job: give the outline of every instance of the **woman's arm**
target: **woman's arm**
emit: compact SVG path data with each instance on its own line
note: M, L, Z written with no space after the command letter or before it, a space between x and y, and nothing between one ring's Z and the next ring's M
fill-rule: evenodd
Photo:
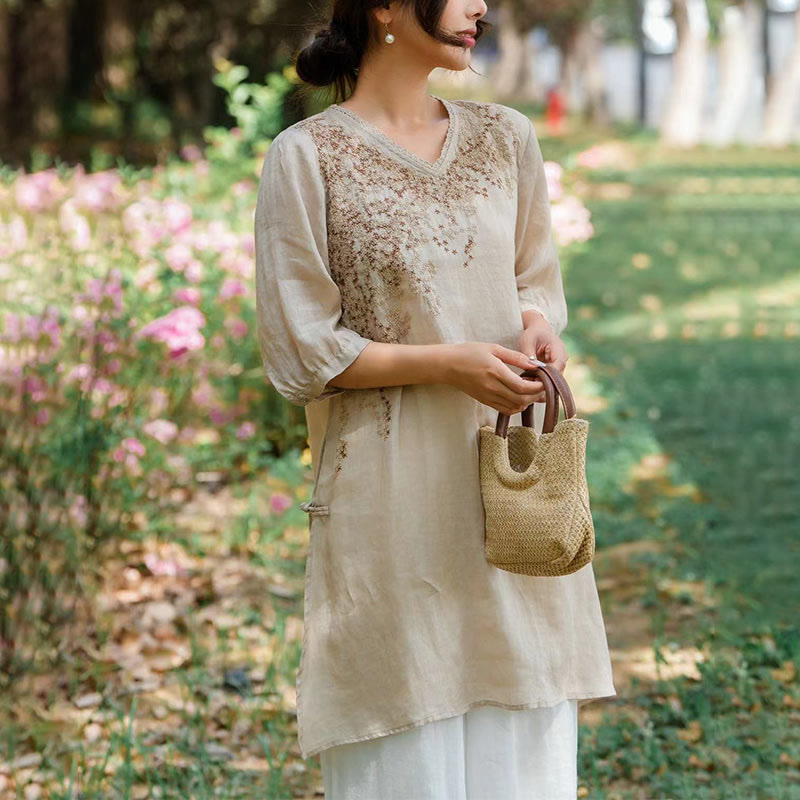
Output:
M514 366L524 370L531 366L525 354L497 343L471 342L418 345L370 342L350 365L328 383L328 390L362 389L411 384L443 384L455 387L477 400L507 414L513 414L527 407L543 389L541 382L522 378L509 367Z
M385 343L373 341L364 348L354 362L340 374L331 380L326 388L361 389L410 384L420 384L443 383L447 372L448 351L452 346L447 344L416 345Z

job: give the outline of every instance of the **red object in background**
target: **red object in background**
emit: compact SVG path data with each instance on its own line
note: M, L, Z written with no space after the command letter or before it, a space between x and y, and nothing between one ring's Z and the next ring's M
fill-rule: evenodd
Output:
M547 91L546 116L546 121L548 128L551 132L557 132L561 130L564 122L564 104L562 95L558 88L554 87Z

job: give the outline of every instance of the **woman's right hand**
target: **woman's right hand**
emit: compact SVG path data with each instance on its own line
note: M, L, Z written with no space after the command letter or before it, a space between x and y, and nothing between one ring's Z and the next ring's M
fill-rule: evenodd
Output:
M479 342L466 342L447 345L444 367L446 383L459 389L480 402L489 406L501 413L508 415L521 412L533 402L545 402L543 381L520 377L510 366L518 367L524 370L531 368L532 364L527 355L499 344Z

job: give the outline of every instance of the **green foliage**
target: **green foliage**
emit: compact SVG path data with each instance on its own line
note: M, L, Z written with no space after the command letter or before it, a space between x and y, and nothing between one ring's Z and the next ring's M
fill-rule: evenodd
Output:
M236 121L236 126L232 129L221 127L207 127L204 133L207 142L206 155L211 163L217 165L235 165L265 152L269 143L285 126L283 109L286 98L294 88L290 69L268 74L264 84L245 82L249 72L247 67L220 60L217 64L218 70L213 79L215 84L225 90L227 110Z
M639 0L593 0L592 7L593 16L600 19L603 24L606 40L611 42L621 40L635 43L637 39L636 24L636 7Z
M794 797L798 772L787 768L800 762L800 737L796 721L800 698L795 677L800 659L800 628L771 629L767 624L763 632L735 636L722 643L712 632L697 641L699 649L710 648L710 658L697 663L699 679L681 678L659 681L621 706L614 720L606 718L594 730L582 724L579 751L581 782L589 788L586 798L642 796L606 790L611 786L646 787L647 797L716 798Z

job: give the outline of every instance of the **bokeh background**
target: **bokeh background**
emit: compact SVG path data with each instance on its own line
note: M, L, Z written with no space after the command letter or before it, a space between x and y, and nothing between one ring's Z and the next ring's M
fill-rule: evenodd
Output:
M303 636L303 589L311 467L303 409L286 403L265 380L254 328L253 217L263 156L277 132L331 102L325 92L302 92L291 57L327 19L327 4L287 0L0 0L0 798L285 798L322 796L319 761L302 759L296 741L295 675ZM795 0L507 0L490 4L491 32L474 49L473 71L432 73L432 93L509 104L532 116L542 145L570 313L567 374L582 415L592 421L587 467L597 538L596 570L619 696L583 707L580 719L580 798L800 798L798 537L800 453L800 11Z

